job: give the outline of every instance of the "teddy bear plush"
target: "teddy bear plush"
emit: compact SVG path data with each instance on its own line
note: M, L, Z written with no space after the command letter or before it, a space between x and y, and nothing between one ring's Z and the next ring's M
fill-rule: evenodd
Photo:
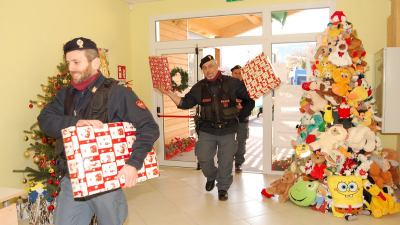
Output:
M388 171L383 171L380 167L377 162L373 161L370 166L369 172L369 176L372 177L372 178L377 186L382 189L384 186L385 185L393 186L393 181L391 173L387 170Z
M400 152L396 150L387 148L383 148L382 151L382 155L383 155L385 159L387 159L390 165L389 171L392 175L393 184L398 188L400 188L400 166L399 168L400 160Z
M265 197L271 197L275 195L279 195L278 201L282 203L287 201L289 197L288 196L289 190L293 185L296 180L296 176L293 172L287 171L286 170L282 177L277 180L273 181L268 188L263 189L261 193Z
M310 146L314 151L320 149L322 153L326 153L327 155L331 155L331 152L338 148L345 140L347 135L347 131L346 130L343 126L339 125L335 125L331 127L325 132L320 134L317 138L319 139L312 143L310 143Z
M351 147L353 151L357 153L361 150L363 150L367 152L371 152L375 149L376 145L376 136L374 132L368 127L362 126L356 126L358 127L353 127L348 129L348 136L346 141L349 148L350 147Z

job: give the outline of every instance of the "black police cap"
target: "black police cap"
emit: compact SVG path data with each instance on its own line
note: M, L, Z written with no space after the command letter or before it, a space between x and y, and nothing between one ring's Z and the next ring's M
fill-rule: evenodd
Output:
M64 55L69 52L72 51L76 50L91 49L98 50L97 47L96 43L89 39L83 37L79 37L71 40L66 43L65 44L63 48L64 52Z
M239 65L234 66L232 69L231 67L231 72L232 72L237 69L241 69L242 67Z
M208 62L215 59L214 58L212 55L208 55L206 56L203 58L202 58L199 66L200 66L201 69L203 65Z

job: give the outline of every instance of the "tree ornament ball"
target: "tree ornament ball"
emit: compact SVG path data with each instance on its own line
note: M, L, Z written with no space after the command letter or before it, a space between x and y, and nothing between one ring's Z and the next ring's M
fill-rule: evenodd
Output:
M28 141L29 139L29 138L26 134L24 137L24 141Z
M36 104L40 107L41 107L45 104L44 103L40 101Z
M31 103L27 106L32 109L33 108L33 104Z
M68 80L64 79L63 78L63 82L62 80L63 84L67 84L68 82Z
M30 157L30 153L27 149L25 152L24 150L24 155L26 158Z
M35 155L33 158L33 160L35 163L39 163L40 160L38 156Z
M29 181L25 178L23 178L22 181L23 184L25 184Z
M31 136L32 139L36 139L37 137L37 136L34 132Z
M50 173L54 173L54 170L55 169L51 168L47 171Z

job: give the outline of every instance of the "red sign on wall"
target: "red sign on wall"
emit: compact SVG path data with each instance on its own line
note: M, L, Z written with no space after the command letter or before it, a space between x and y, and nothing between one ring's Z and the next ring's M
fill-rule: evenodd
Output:
M118 79L121 80L127 79L126 78L126 66L122 65L118 65Z

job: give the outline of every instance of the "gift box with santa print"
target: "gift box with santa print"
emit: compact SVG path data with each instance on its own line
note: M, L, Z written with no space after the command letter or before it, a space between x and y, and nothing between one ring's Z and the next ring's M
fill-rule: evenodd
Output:
M136 138L136 130L131 123L123 122L107 123L100 129L87 126L77 127L73 126L63 129L62 132L70 179L72 184L73 194L74 198L79 198L123 187L125 183L124 177L117 178L118 171L125 165L126 160L128 160L132 151L132 146ZM159 170L154 149L146 155L143 166L138 172L138 183L159 176Z
M150 56L149 59L150 68L152 79L153 87L156 88L161 88L166 91L168 91L172 90L172 83L170 74L168 61L167 57L161 56Z
M279 86L281 82L274 71L272 66L263 53L257 56L252 60L247 63L241 70L243 79L244 82L250 97L253 99L257 99L258 98Z

